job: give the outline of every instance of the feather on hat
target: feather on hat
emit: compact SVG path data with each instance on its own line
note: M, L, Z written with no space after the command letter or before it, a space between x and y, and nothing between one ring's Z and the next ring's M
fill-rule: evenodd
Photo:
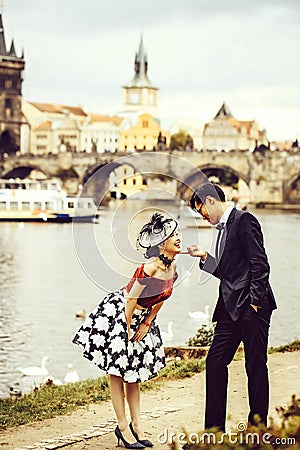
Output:
M161 213L154 213L151 218L150 221L143 226L138 236L137 241L137 250L144 251L149 248L161 244L169 238L178 226L178 222L173 219L164 217Z

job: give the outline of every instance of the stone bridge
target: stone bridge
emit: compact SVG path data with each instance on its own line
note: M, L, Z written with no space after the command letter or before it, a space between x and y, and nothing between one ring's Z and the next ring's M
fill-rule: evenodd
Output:
M64 153L57 155L34 156L30 155L9 156L2 161L0 178L21 177L20 173L29 173L33 170L41 172L47 177L57 177L61 179L67 189L74 193L78 191L78 185L84 185L93 175L97 177L97 189L103 190L111 188L108 181L110 175L117 167L130 166L133 173L142 175L146 185L148 178L158 176L162 185L169 176L176 181L177 194L184 198L189 196L192 188L208 177L215 175L219 178L225 175L235 181L242 180L248 186L250 194L250 201L254 203L300 203L300 153L274 152L267 150L263 152L244 152L240 151L222 152L209 151L203 152L143 152L130 154Z

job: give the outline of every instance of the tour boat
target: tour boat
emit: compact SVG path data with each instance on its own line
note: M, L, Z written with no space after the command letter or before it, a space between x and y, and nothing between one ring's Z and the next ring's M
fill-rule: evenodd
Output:
M66 223L74 221L87 222L97 222L99 217L96 206L92 198L86 197L68 197L57 180L5 179L0 179L0 221L31 222L43 222Z

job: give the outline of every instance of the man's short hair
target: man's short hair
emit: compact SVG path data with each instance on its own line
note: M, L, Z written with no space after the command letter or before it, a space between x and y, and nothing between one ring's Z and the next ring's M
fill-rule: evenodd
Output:
M219 201L224 202L226 200L224 191L223 191L219 185L212 183L207 182L197 187L194 192L190 200L190 204L191 208L195 210L196 208L196 204L204 204L207 197L209 196L214 198Z

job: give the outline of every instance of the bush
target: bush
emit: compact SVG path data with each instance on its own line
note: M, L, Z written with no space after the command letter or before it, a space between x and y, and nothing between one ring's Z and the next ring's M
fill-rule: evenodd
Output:
M300 400L293 396L291 403L288 407L284 408L283 407L277 408L279 423L275 425L276 420L271 420L271 426L267 428L261 424L254 426L247 426L241 421L237 426L237 428L229 433L218 432L214 429L198 432L200 433L188 433L185 429L183 435L186 441L190 440L190 445L188 448L192 450L202 450L214 448L216 450L241 450L260 449L264 450L279 449L291 449L295 450L300 448ZM170 449L175 450L181 449L183 443L173 442L170 445Z
M199 347L212 345L211 344L213 339L214 331L214 326L210 327L206 325L202 325L200 329L197 331L195 336L189 338L187 342L187 345L192 346L199 346Z

